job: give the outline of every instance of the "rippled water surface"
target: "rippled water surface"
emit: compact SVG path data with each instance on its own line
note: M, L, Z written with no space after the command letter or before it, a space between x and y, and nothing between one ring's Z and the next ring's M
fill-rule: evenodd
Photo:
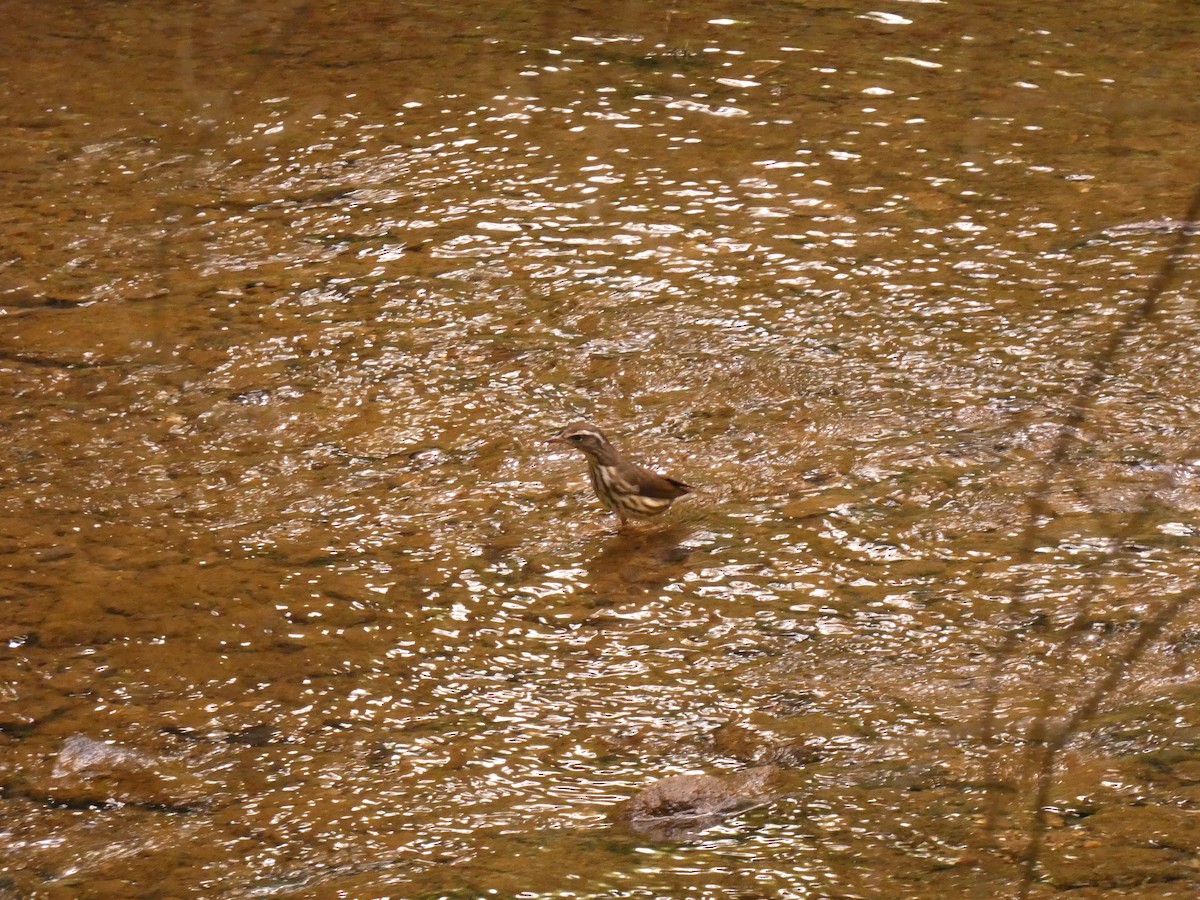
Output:
M8 4L0 116L0 460L0 897L430 897L1192 897L1200 884L1200 718L1195 536L1200 530L1200 330L1188 202L1200 177L1196 12L1186 4L752 3L84 3ZM685 837L648 835L612 823L616 805L665 775L732 772L777 766L773 800ZM656 522L620 533L589 492L583 460L542 441L576 419L597 421L631 457L702 488ZM80 762L80 738L112 744L115 757Z

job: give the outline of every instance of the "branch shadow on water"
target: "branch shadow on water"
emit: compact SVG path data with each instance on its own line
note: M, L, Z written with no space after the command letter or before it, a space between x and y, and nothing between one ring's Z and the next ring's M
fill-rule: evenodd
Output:
M1013 562L1016 575L1011 589L1012 613L1017 623L1009 628L994 651L985 692L981 736L987 759L987 784L997 784L1003 749L998 723L1002 677L1022 652L1031 616L1031 603L1035 590L1033 561L1043 542L1044 527L1051 517L1048 501L1055 480L1072 470L1071 453L1078 443L1081 426L1087 421L1120 356L1141 328L1149 324L1160 310L1164 294L1174 285L1195 230L1183 226L1175 231L1175 237L1141 302L1132 309L1095 354L1058 430L1053 446L1027 503L1027 515ZM1123 684L1154 643L1200 593L1200 586L1192 586L1159 600L1121 647L1108 655L1105 671L1098 672L1090 690L1072 704L1067 685L1057 678L1040 686L1037 714L1028 737L1033 744L1032 793L1027 808L1028 824L1018 896L1027 899L1038 880L1046 845L1049 805L1064 750ZM1087 632L1086 621L1105 590L1106 574L1127 550L1129 540L1149 521L1159 489L1171 486L1175 469L1200 451L1194 444L1161 480L1158 488L1146 492L1139 507L1118 531L1110 535L1106 550L1093 561L1086 586L1067 625L1059 629L1048 660L1060 666L1070 661ZM999 791L990 791L986 829L995 831L1003 800ZM1191 223L1200 219L1200 184L1196 185L1182 222Z

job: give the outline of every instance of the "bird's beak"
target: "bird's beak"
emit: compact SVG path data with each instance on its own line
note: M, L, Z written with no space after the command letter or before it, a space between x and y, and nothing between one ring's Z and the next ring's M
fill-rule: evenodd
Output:
M544 443L549 444L566 444L567 442L565 439L558 435L555 435L545 440Z

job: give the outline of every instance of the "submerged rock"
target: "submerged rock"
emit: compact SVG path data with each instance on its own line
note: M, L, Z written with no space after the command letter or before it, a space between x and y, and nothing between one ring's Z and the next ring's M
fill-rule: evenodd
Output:
M204 806L209 794L208 786L179 761L159 758L127 747L95 740L79 734L66 737L51 769L26 773L7 787L11 793L54 806L85 809L126 805L171 812L185 812Z
M154 763L153 757L121 746L95 740L79 734L67 737L56 760L52 774L56 779L71 775L101 775L119 770L128 771L146 769Z
M778 790L778 770L772 766L764 766L722 777L707 775L677 775L659 780L618 806L613 815L615 821L631 830L657 840L667 840L683 838L712 827L731 815L770 802Z

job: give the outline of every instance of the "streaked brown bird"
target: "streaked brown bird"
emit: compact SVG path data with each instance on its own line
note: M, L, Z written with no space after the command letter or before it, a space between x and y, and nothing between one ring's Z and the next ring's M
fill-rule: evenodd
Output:
M591 482L597 496L605 508L615 513L623 527L629 518L640 519L658 515L666 511L675 499L692 492L694 488L683 482L653 472L625 461L617 450L598 427L588 422L578 422L567 426L548 442L566 445L581 451L586 455Z

